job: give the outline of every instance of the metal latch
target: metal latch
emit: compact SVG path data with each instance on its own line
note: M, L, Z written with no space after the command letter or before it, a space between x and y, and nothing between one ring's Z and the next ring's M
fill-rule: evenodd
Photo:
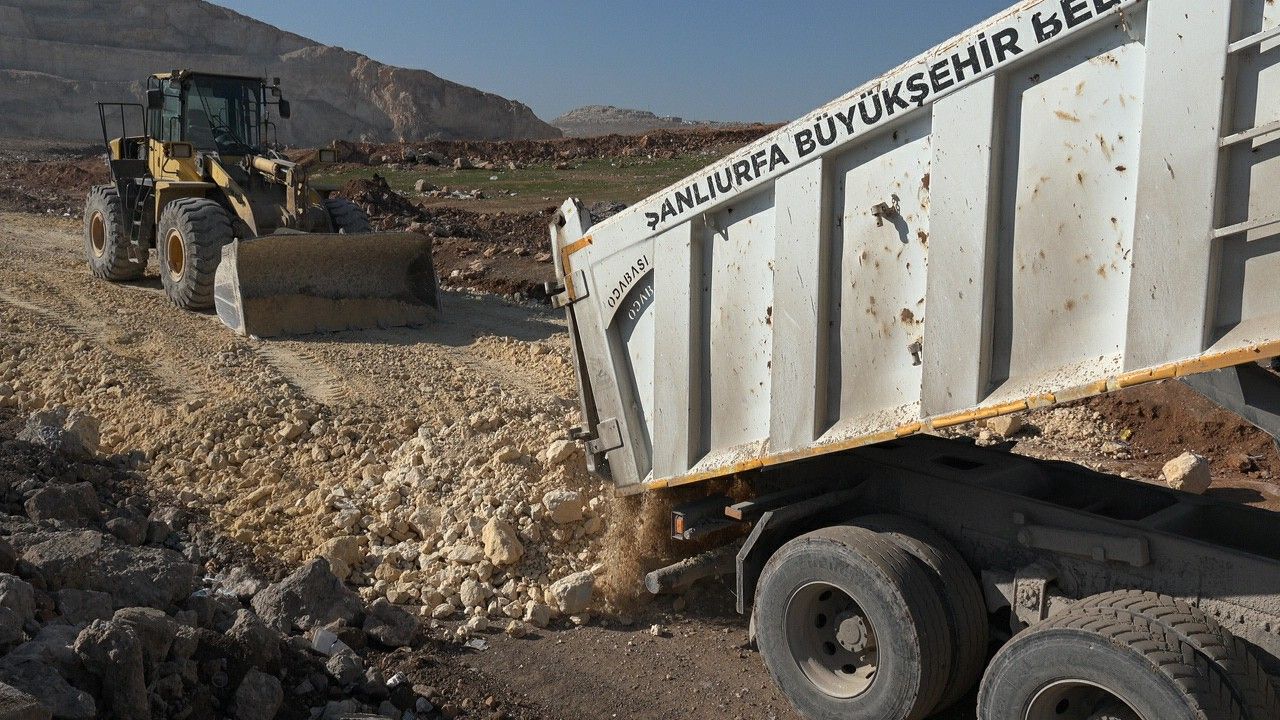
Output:
M596 433L594 438L588 439L585 444L587 452L592 455L604 453L623 446L620 426L617 420L611 418L598 423L595 429Z
M544 287L552 303L553 307L559 309L576 302L588 296L589 294L585 273L581 271L576 271L563 282L545 283Z
M900 215L900 199L896 194L892 194L890 203L883 202L877 203L872 209L872 214L877 220L877 226L882 228L886 217L891 218L896 217Z

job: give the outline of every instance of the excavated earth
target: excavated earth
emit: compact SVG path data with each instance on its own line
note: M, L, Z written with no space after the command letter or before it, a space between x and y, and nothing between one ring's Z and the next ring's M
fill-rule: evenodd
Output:
M641 573L678 556L666 537L665 498L620 500L585 470L582 454L565 437L578 418L568 343L561 317L539 302L514 300L517 286L446 291L445 320L431 327L342 333L270 343L232 337L211 314L178 312L165 299L153 267L141 282L115 285L91 279L82 259L79 211L83 189L102 178L100 162L77 151L12 147L0 153L0 470L31 481L10 481L0 509L0 536L83 528L115 536L119 517L149 518L158 511L181 513L184 521L165 546L198 566L189 591L219 596L231 571L280 583L319 557L360 603L334 630L376 674L346 683L317 649L315 627L279 631L284 660L265 668L283 688L282 717L332 716L353 711L377 712L384 700L375 684L401 676L396 717L560 718L720 716L742 718L795 718L747 642L746 621L734 613L731 589L724 581L703 581L682 596L648 599L636 592ZM1163 463L1189 449L1209 458L1214 478L1211 495L1280 510L1273 478L1280 463L1270 439L1174 382L1029 414L1024 427L1004 438L988 427L962 428L958 434L1034 456L1066 460L1156 483ZM473 217L462 211L413 207L372 180L343 189L384 212L379 222L418 223L466 251L455 266L437 256L445 276L475 254L543 270L542 217ZM234 714L236 690L248 674L246 661L227 649L221 667L154 664L149 679L174 670L185 682L147 688L154 717L180 717L175 686L187 705ZM96 456L73 462L16 437L34 413L56 408L90 416L101 426ZM28 506L36 493L89 481L100 507L66 528L31 516ZM397 650L359 628L392 605L414 619L421 635ZM56 582L18 564L11 570L33 587L40 625L72 623L57 603ZM254 613L266 602L233 592L228 611ZM159 610L179 619L201 602L178 596ZM0 650L13 652L41 629L33 624ZM90 673L77 679L104 704L101 681ZM971 700L946 716L972 718ZM213 621L204 631L231 633Z

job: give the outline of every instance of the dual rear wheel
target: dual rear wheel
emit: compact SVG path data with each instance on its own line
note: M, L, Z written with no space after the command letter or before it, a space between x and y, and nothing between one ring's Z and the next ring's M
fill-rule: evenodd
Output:
M1280 717L1280 700L1250 647L1230 634L1202 611L1176 599L1140 591L1109 592L1081 600L1064 612L1018 634L988 662L987 615L980 588L964 560L947 541L924 525L898 517L875 516L809 533L786 544L771 557L760 578L753 617L760 653L774 680L804 717L816 720L912 720L929 717L968 695L980 677L977 720L1272 720Z

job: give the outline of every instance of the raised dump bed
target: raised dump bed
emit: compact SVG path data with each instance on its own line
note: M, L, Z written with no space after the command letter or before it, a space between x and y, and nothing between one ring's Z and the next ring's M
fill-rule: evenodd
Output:
M983 418L1280 355L1280 65L1280 7L1269 0L1037 0L1024 2L596 226L579 203L567 202L551 234L574 342L590 451L623 492L678 485L858 447Z

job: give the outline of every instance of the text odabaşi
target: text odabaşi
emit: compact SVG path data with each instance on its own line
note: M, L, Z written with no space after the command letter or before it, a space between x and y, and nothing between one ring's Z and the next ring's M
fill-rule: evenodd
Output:
M1121 4L1122 0L1058 0L1059 12L1035 12L1030 20L1035 39L1032 46L1018 27L1009 27L990 33L980 33L974 42L895 83L865 93L845 110L821 114L812 126L793 130L789 138L755 151L748 156L720 168L664 198L658 210L644 213L649 230L654 230L661 224L743 187L774 171L857 134L860 128L873 127L903 111L920 107L929 99L1025 53L1028 49L1054 38L1066 29L1076 27Z

